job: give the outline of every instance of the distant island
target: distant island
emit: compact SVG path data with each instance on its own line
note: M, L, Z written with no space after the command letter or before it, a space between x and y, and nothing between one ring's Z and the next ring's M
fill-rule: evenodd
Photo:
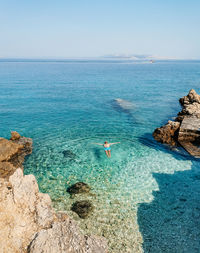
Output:
M152 55L144 54L110 54L112 55L107 55L103 56L103 58L118 59L136 60L143 60L141 61L146 60L148 61L155 60L153 61L158 60L178 60L175 58L165 57Z

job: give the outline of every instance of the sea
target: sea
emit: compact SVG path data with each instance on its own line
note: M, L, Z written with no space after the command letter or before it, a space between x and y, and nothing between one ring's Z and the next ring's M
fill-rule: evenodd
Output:
M155 129L174 119L181 108L179 104L179 98L187 95L190 89L195 89L200 94L200 61L156 61L152 63L146 61L90 59L45 60L41 59L0 59L0 137L10 138L10 131L17 131L23 136L33 138L33 153L27 157L24 166L24 174L35 174L41 192L49 194L55 209L66 213L73 218L84 234L102 236L107 239L109 251L115 253L135 252L170 253L200 253L200 161L188 155L181 147L173 148L160 144L153 139L152 134ZM85 219L80 218L71 208L74 203L81 200L86 200L93 204L94 209L90 215ZM76 182L84 182L91 187L90 193L80 194L71 197L67 189ZM111 158L107 157L102 146L95 143L103 144L106 140L111 143L121 142L111 146ZM129 107L125 108L118 102L120 98L123 103L128 103Z

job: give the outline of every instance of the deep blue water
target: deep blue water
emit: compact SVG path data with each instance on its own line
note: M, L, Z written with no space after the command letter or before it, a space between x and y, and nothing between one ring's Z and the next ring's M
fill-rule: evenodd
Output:
M32 155L26 159L25 170L26 175L32 173L37 177L41 192L50 193L56 209L68 211L77 221L84 230L101 235L105 224L110 224L106 231L110 232L105 235L110 241L110 246L113 252L120 252L122 245L112 242L112 238L117 238L126 242L127 251L130 247L133 238L126 235L126 241L124 237L124 231L134 231L136 239L140 237L138 228L132 228L137 221L137 210L139 203L147 203L153 200L152 191L159 191L159 186L152 173L163 173L172 174L178 171L191 170L197 173L200 168L199 162L191 158L181 148L174 151L155 142L152 137L152 131L174 117L180 109L178 99L188 93L192 87L200 94L200 61L159 61L153 64L124 61L105 61L73 60L69 61L25 60L0 60L0 136L9 138L11 129L17 131L22 135L33 138L34 148ZM65 188L78 181L84 181L90 185L95 196L87 197L95 203L95 211L92 217L83 221L70 211L70 206L75 200L71 200ZM120 110L113 106L113 101L116 97L132 102L133 107L129 112ZM92 143L101 143L105 141L121 143L112 147L112 158L108 160L101 147ZM127 225L116 235L112 234L116 229L115 225L119 227L120 222ZM69 150L75 154L73 159L64 156L63 151ZM100 217L102 212L106 218L104 222Z

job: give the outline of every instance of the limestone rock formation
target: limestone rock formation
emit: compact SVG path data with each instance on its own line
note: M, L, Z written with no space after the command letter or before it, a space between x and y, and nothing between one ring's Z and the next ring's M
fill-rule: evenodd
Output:
M200 143L200 95L198 95L194 89L191 89L187 96L182 97L179 101L182 107L182 111L178 113L178 117L173 121L169 121L166 125L156 129L153 134L154 138L159 142L168 144L174 146L179 144L183 146L190 154L196 157L200 157L200 150L198 150L198 146Z
M194 89L191 89L188 94L188 95L183 97L179 99L179 101L182 107L182 111L178 113L178 115L177 119L180 121L182 121L183 120L185 116L194 116L198 118L200 118L200 95L198 95Z
M155 129L154 133L153 134L154 138L159 142L168 144L172 146L175 146L177 144L178 136L178 130L180 126L180 122L168 121L169 122L165 125L159 128Z
M10 176L8 181L0 177L0 230L3 236L0 237L0 249L4 252L24 252L38 230L44 228L48 228L54 219L54 215L52 210L41 215L41 207L38 205L42 202L44 206L50 206L51 202L50 198L46 195L42 196L39 194L38 187L35 177L33 175L23 176L23 173L21 169L17 169L12 176ZM44 198L49 199L45 201L44 202Z
M22 165L25 155L30 153L32 149L32 140L28 138L22 137L15 134L12 140L7 140L0 137L0 252L5 253L9 252L16 253L30 252L35 253L42 253L46 252L51 253L61 253L65 252L78 253L103 253L107 252L107 245L105 240L106 239L92 236L87 237L81 234L74 221L64 213L55 213L52 207L51 200L48 194L40 193L35 177L32 175L23 175L23 170L20 168L16 168L17 163Z
M182 121L179 131L178 140L179 142L183 141L188 142L195 142L200 143L200 118L199 118L195 116L185 116L183 120Z
M29 253L57 253L61 252L72 253L105 253L107 248L105 239L98 237L89 236L84 236L79 232L77 227L73 220L68 217L62 222L58 221L54 222L51 228L45 230L44 229L37 233L35 237L31 243L29 247Z
M39 193L38 186L35 177L32 175L23 176L23 171L19 168L14 173L8 180L0 177L0 229L2 236L0 238L0 249L4 252L28 252L38 253L47 252L57 253L66 252L80 252L87 253L106 252L107 247L105 239L96 237L88 237L81 234L73 220L66 215L56 214L52 207L50 198L47 194Z
M32 153L32 139L30 138L22 137L16 132L12 132L11 140L3 139L5 138L0 138L0 177L8 177L14 173L15 169L19 167L23 168L23 164L25 156Z

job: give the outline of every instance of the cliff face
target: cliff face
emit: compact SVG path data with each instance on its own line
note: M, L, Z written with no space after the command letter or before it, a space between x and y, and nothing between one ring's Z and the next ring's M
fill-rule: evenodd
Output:
M0 252L4 253L11 252L25 252L40 253L44 252L53 253L66 252L73 253L77 252L90 253L107 252L106 239L92 236L85 236L81 234L74 221L65 213L55 213L52 207L50 198L48 194L39 193L38 185L34 176L32 175L28 175L24 176L21 168L16 168L14 164L18 164L23 160L26 153L31 152L30 139L26 139L25 137L21 137L17 140L11 140L9 141L2 138L0 140L0 158L1 160L0 179ZM25 150L29 147L29 151Z

